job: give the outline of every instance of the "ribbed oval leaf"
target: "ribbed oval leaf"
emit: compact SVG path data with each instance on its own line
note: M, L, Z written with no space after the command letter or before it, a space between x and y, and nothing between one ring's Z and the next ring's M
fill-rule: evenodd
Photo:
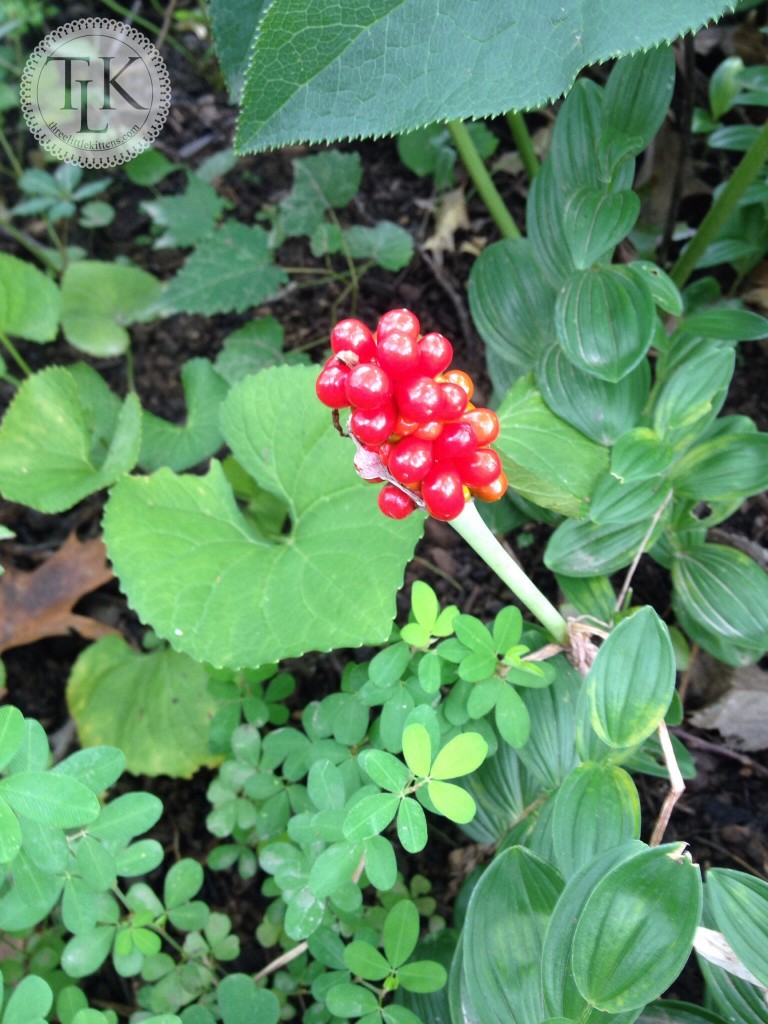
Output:
M593 440L603 444L611 444L637 423L650 391L650 368L647 360L642 360L637 367L618 382L605 381L576 367L565 355L559 343L544 349L536 369L536 379L545 400L553 411Z
M741 1024L765 1024L766 1016L764 990L709 962L697 954L698 964L705 981L707 991L715 1008L728 1022L737 1021Z
M664 473L670 467L674 454L672 448L661 440L653 430L645 427L639 427L622 435L613 446L611 454L611 471L620 481L629 482L646 480Z
M553 840L559 869L567 880L597 855L640 836L640 803L636 787L627 772L615 765L586 763L579 766L565 779L557 793L553 814Z
M763 985L768 986L768 883L760 879L732 869L714 868L707 873L707 898L714 914L717 925L741 961Z
M555 312L555 324L558 338L566 355L577 367L602 379L613 382L619 381L638 365L645 355L653 339L656 327L655 305L650 291L643 281L622 267L611 265L575 271L567 280L558 297Z
M666 117L672 97L675 78L675 62L673 50L668 46L659 46L646 52L636 53L618 62L612 71L606 84L603 108L603 123L606 129L613 130L637 140L633 152L638 153L650 143Z
M352 464L354 448L334 431L329 413L314 397L314 368L273 367L247 378L232 390L224 406L222 430L239 463L266 490L284 502L290 519L290 533L270 536L240 511L221 467L215 462L206 476L177 476L163 469L149 477L124 479L110 496L104 522L108 550L132 607L177 649L218 666L256 666L306 651L385 640L395 611L394 597L424 520L420 515L402 523L387 519L376 508L376 491L358 480ZM301 415L286 415L285 409L301 409Z
M589 513L591 521L601 524L620 524L627 525L641 521L647 524L655 514L671 496L671 489L668 481L657 478L626 483L620 480L612 472L603 476L597 484L593 493Z
M498 855L482 876L472 893L464 926L464 979L470 1000L477 1007L482 1007L482 1024L539 1024L546 1016L539 973L542 946L547 925L563 886L562 880L553 867L523 847L513 847Z
M531 737L518 754L520 760L543 788L549 791L557 787L576 765L577 761L574 742L575 730L575 703L582 684L582 678L563 656L558 656L550 661L558 673L551 686L541 689L525 689L519 694L529 713L531 724Z
M547 1012L553 1015L568 1015L577 1020L587 1019L592 1024L597 1024L603 1014L590 1008L574 982L571 958L574 934L585 904L599 881L613 868L646 849L643 843L632 841L600 853L583 866L569 879L558 900L546 931L542 950L541 967L542 988ZM621 1024L629 1024L622 1015Z
M663 379L654 403L652 427L661 439L672 445L677 445L698 435L705 426L714 419L722 406L735 365L735 353L731 347L718 347L710 343L700 347Z
M663 719L673 697L676 674L675 657L668 629L652 608L646 606L622 622L612 631L599 650L586 680L592 725L599 737L615 748L627 747L639 743L652 733Z
M690 954L696 929L700 922L703 896L700 870L683 854L683 844L672 844L645 850L611 870L598 882L585 904L574 934L572 958L574 979L583 997L599 1009L613 1013L639 1008L662 994L677 977Z
M753 661L768 647L768 578L756 562L735 548L706 543L676 552L672 565L673 604L677 617L686 632L707 650L714 644L725 643L754 654Z
M530 241L523 239L502 240L486 247L473 264L469 277L468 296L473 320L486 345L504 362L512 364L518 376L527 372L533 367L543 346L550 342L554 331L553 315L556 293L546 281L537 266Z
M650 523L642 521L627 525L611 523L607 525L597 524L587 520L578 521L569 520L560 524L550 538L546 548L544 560L548 568L557 573L577 577L600 575L609 575L629 565L646 540ZM663 515L646 544L646 550L652 546L662 529L664 518Z
M728 434L708 439L692 447L676 464L671 478L677 494L696 500L710 501L743 499L768 488L768 434L762 433Z
M640 199L634 191L610 192L593 186L580 189L572 195L566 204L563 216L563 228L566 241L570 249L574 264L577 269L586 269L602 257L609 256L614 247L628 234L637 219L640 209Z

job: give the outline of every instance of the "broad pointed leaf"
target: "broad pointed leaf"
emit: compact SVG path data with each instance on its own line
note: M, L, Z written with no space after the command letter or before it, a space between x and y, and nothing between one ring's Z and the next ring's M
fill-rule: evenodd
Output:
M131 265L93 260L82 260L70 264L62 279L62 305L61 309L62 329L67 341L81 351L100 357L120 355L125 352L131 341L127 326L144 316L160 294L161 284L152 274Z
M0 331L32 342L45 343L55 340L58 329L61 302L59 290L55 282L30 263L5 253L0 253Z
M318 141L411 130L436 121L492 115L511 109L535 109L567 90L581 67L615 55L649 47L701 25L727 8L723 2L684 0L671 9L659 5L641 9L625 0L607 12L569 0L555 4L526 0L507 9L481 9L466 0L446 9L436 3L355 0L338 9L321 1L282 0L268 7L250 57L237 145L244 152L300 141ZM491 69L480 76L472 72L475 68ZM233 66L238 67L242 55L234 54ZM465 70L457 80L456 68Z

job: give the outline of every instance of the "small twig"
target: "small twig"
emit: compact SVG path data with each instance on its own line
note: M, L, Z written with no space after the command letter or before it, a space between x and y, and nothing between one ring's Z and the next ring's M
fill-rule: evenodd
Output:
M437 264L427 251L421 248L420 253L422 259L432 273L436 281L451 301L460 324L462 334L468 351L474 351L476 347L476 337L473 331L466 306L461 296L449 280L446 274Z
M659 521L672 497L673 493L671 489L664 501L654 515L649 527L629 568L615 606L616 612L621 611L632 580L638 566L641 558Z
M285 952L273 960L253 976L253 979L256 983L302 955L308 949L308 942L304 940L291 949ZM365 863L365 853L360 858L359 862L351 877L351 881L356 883L362 874Z
M670 788L663 804L649 842L649 846L656 846L660 844L675 805L685 790L685 785L677 761L666 724L663 720L658 727L658 734L666 766L669 774Z
M692 747L715 754L728 759L733 760L754 771L755 775L768 778L768 770L763 766L748 756L725 746L711 742L679 728L674 728L673 733Z
M155 41L156 50L160 51L164 44L168 34L176 5L176 0L170 0L165 10L163 21Z

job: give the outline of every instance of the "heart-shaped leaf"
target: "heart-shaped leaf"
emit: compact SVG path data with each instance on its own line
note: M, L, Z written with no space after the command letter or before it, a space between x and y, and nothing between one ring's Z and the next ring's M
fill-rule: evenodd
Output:
M284 502L290 521L289 533L268 537L240 511L219 464L214 462L207 476L176 476L164 469L147 478L126 478L112 492L104 518L108 551L132 606L175 648L216 666L257 666L311 650L381 642L388 637L395 610L395 595L422 527L421 515L401 523L386 519L378 512L375 488L363 484L354 473L352 444L337 436L327 412L314 397L314 368L273 367L243 381L228 397L223 411L222 430L238 461L262 487Z
M187 657L169 649L161 649L145 654L133 650L120 637L108 636L87 647L75 662L67 686L68 707L77 725L79 738L86 745L111 744L125 752L127 770L150 775L165 774L174 777L189 777L202 766L216 764L219 759L211 755L208 746L208 725L217 705L207 691L207 674L204 668Z
M92 260L82 260L69 265L62 279L62 330L68 342L80 350L94 356L102 357L120 355L125 352L131 342L126 326L140 318L157 299L161 290L161 284L152 274L133 266Z
M31 341L42 343L53 341L57 334L61 301L59 290L54 282L30 263L5 253L0 253L0 331Z
M109 485L134 467L139 453L141 409L135 394L128 395L117 416L112 436L105 439L100 432L104 425L84 383L89 378L77 376L62 367L50 367L26 380L20 387L7 412L0 429L0 474L4 496L9 500L20 502L47 513L57 513L69 508L88 495Z

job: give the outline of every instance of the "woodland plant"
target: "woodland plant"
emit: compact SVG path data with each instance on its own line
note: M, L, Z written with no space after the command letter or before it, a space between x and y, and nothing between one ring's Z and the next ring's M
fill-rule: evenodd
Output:
M767 335L767 321L692 272L738 234L745 204L764 208L768 128L752 131L743 158L675 265L615 257L639 223L634 164L667 117L676 72L669 39L723 13L725 3L648 4L594 19L588 5L523 2L503 13L460 1L448 18L440 5L401 5L372 17L369 4L275 1L266 9L216 0L210 7L223 73L241 101L240 150L447 125L451 140L502 235L475 260L468 285L471 314L485 344L495 410L473 409L467 375L450 367L451 341L418 325L430 311L390 311L373 327L346 315L332 331L325 369L283 352L280 324L264 317L232 336L216 361L193 359L181 369L189 416L183 427L144 411L133 387L123 399L85 362L31 372L15 341L45 344L59 333L87 355L130 354L129 324L177 312L240 312L274 296L290 277L274 258L284 239L303 236L348 297L369 260L400 270L412 251L400 228L343 224L337 215L359 188L359 160L332 150L296 160L294 187L261 224L241 224L211 183L220 171L189 172L182 195L146 200L155 246L192 250L167 286L137 267L86 259L62 243L39 253L47 274L16 256L0 256L0 340L24 376L0 426L0 480L5 498L56 514L105 489L104 540L121 587L147 630L141 652L114 635L97 640L77 658L66 691L84 748L52 766L43 726L9 705L0 709L0 928L12 953L2 964L7 996L0 1023L113 1024L115 1008L91 1005L79 984L109 963L133 994L132 1022L199 1024L508 1022L751 1024L766 1020L768 883L739 871L715 868L704 879L682 843L663 843L668 816L694 764L668 727L682 720L675 673L693 643L730 665L753 664L768 649L768 583L757 563L733 547L709 542L707 532L768 484L766 437L747 416L720 415L741 344ZM231 921L202 898L203 868L185 857L163 870L161 845L145 835L161 816L160 800L143 791L102 798L124 770L188 776L204 763L217 771L209 787L210 870L236 872L259 892L262 968L243 970ZM510 604L486 623L413 583L408 621L393 627L396 592L424 524L421 508L456 527L537 621ZM505 208L464 119L507 111L523 147L528 133L520 113L568 89L580 67L627 52L606 76L580 77L558 110L549 153L540 167L530 158L525 238ZM555 526L544 557L568 603L555 609L493 535L520 513ZM482 845L484 855L449 911L412 860L448 831ZM297 705L296 680L278 664L307 652L369 647L346 662L335 690ZM673 615L633 604L633 571L645 553L671 574ZM634 772L670 779L670 794L643 842ZM695 949L706 984L706 1008L662 999ZM128 173L147 184L181 170L157 154L145 154ZM753 260L763 236L755 233L723 259ZM73 204L97 194L102 184L68 180ZM455 87L455 67L498 69ZM715 122L740 93L713 91ZM443 178L453 167L439 130ZM378 78L385 42L392 79ZM366 89L333 92L351 77ZM482 519L475 499L495 499ZM532 66L532 51L557 57Z

